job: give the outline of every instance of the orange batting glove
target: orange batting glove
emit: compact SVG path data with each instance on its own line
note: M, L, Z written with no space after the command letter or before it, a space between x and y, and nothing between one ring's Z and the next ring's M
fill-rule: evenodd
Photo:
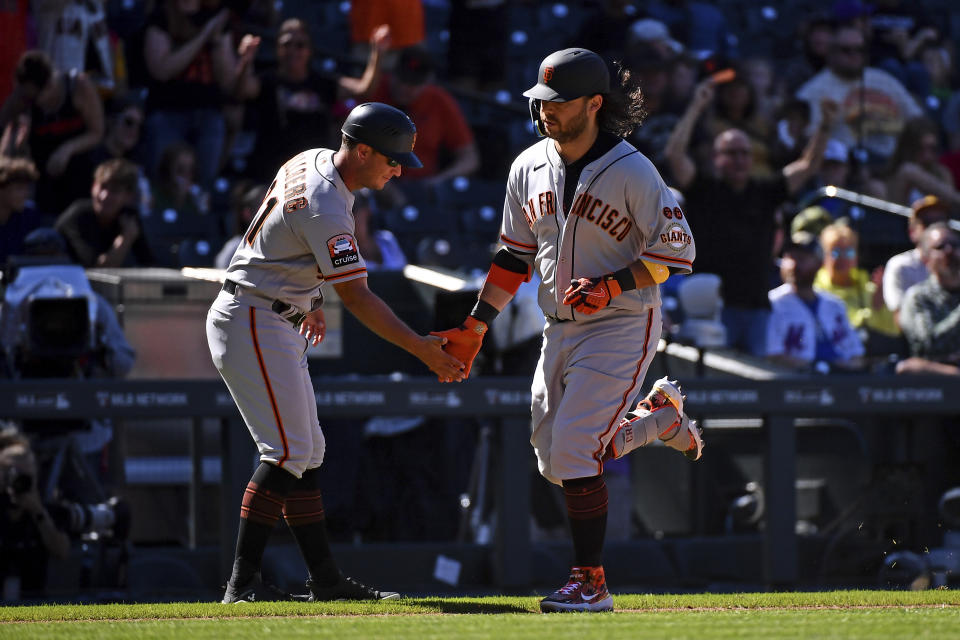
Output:
M612 273L605 276L573 280L564 293L563 304L572 305L575 310L586 315L590 315L609 305L611 300L622 293L622 288Z
M483 338L488 329L488 325L472 316L468 316L459 327L439 332L431 332L430 335L446 338L447 342L443 347L446 352L461 361L465 365L464 372L464 379L468 378L474 359L477 355L482 345Z

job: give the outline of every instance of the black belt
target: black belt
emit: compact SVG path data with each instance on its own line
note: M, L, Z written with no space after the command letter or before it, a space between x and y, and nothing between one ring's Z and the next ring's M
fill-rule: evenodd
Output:
M546 314L545 316L546 318L556 322L565 322L572 321L572 319L562 318L557 317L552 315Z
M299 325L305 317L306 314L302 312L290 313L295 308L289 304L277 299L272 302L270 309L295 326ZM225 278L222 289L231 295L235 295L240 287L237 282Z

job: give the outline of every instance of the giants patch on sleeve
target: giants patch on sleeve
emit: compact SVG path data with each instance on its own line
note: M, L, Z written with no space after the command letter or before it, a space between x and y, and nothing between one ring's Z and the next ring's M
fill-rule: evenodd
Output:
M334 269L360 261L356 241L353 236L346 234L341 234L331 237L327 242L327 246Z

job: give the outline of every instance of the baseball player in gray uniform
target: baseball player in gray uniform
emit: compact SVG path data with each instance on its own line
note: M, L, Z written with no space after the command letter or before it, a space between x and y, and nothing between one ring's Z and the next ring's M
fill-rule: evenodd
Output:
M435 334L449 339L445 349L467 365L467 374L489 325L535 268L540 278L538 302L547 318L541 355L532 385L532 443L542 476L564 488L576 559L568 583L540 602L543 612L572 610L601 611L613 609L601 561L607 514L607 491L603 475L604 462L657 439L697 460L703 445L698 427L684 415L679 385L664 379L630 412L656 348L661 330L659 284L673 273L690 273L695 254L694 241L685 214L651 162L623 139L643 120L642 95L623 70L613 88L606 63L592 51L572 47L549 55L540 65L538 83L527 92L534 124L545 138L527 149L514 160L508 179L499 248L472 312L460 327Z
M343 124L340 150L314 149L296 155L279 170L230 263L222 290L208 312L206 330L212 357L258 447L261 461L245 489L233 570L222 602L226 603L263 599L260 565L269 534L282 514L295 538L309 570L309 600L398 598L399 594L375 590L341 574L330 554L318 475L326 449L305 354L308 343L318 344L324 337L321 284L331 284L347 309L376 334L415 355L444 381L458 381L465 377L463 364L442 349L444 338L416 334L367 288L366 269L354 235L353 192L362 188L380 189L404 167L422 166L413 151L416 135L415 125L403 112L378 102L355 106Z

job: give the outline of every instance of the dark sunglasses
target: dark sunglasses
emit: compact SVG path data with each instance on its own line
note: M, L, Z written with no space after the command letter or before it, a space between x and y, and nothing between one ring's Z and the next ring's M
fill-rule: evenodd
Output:
M859 46L838 46L837 49L841 52L848 55L857 54L863 54L865 50L865 47Z
M286 40L279 43L281 47L292 47L300 49L304 49L309 46L307 41L303 40Z
M936 245L929 247L933 250L941 251L945 251L948 246L953 250L960 250L960 239L956 238L949 238Z
M844 249L832 249L830 252L831 257L834 259L844 258L853 259L857 257L857 252L855 248L848 248Z
M125 126L130 127L139 127L142 125L142 121L138 118L131 116L125 116L120 120Z

